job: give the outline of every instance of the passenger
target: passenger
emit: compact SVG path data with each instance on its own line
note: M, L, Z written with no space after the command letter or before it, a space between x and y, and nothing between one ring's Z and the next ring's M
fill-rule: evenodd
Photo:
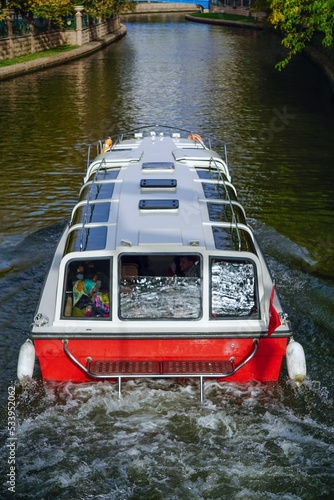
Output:
M183 276L183 274L180 268L180 259L178 256L174 258L172 263L171 264L164 273L168 276Z
M200 267L199 262L197 257L193 256L189 255L191 256L181 256L180 258L179 265L182 272L186 277L200 277Z
M72 282L72 286L77 281L85 279L84 278L84 272L85 268L83 263L81 262L79 262L76 267L76 271L75 272L72 276L71 278Z
M73 288L74 284L80 280L83 280L84 276L84 265L82 262L79 262L71 264L69 274L67 285L66 298L64 316L68 317L72 315L73 299Z
M94 297L94 303L90 313L86 314L87 316L100 317L108 317L109 315L110 308L109 301L109 294L105 292L97 292Z
M99 292L97 289L97 272L92 268L90 268L85 271L84 280L80 280L75 283L73 289L73 304L72 315L76 317L82 316L89 317L108 317L110 308L109 303L109 294L105 292Z
M72 316L82 316L91 315L91 311L93 306L93 299L96 292L96 287L97 275L94 269L90 268L85 271L83 279L78 281L74 283L73 290L73 303Z

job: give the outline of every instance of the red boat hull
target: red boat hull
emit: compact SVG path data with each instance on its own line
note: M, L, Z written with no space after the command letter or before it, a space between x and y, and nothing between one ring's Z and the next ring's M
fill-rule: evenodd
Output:
M102 339L70 339L67 344L68 348L73 356L86 368L88 357L93 361L144 362L170 361L181 362L211 362L229 360L233 356L236 366L247 358L253 350L254 343L252 339L147 339L140 340ZM232 376L223 379L227 381L244 382L254 380L262 382L269 381L276 381L279 376L283 358L286 352L287 338L277 338L272 337L259 339L258 349L254 357ZM95 381L74 363L64 352L63 340L35 339L34 342L43 380L82 382ZM138 376L142 372L131 371Z

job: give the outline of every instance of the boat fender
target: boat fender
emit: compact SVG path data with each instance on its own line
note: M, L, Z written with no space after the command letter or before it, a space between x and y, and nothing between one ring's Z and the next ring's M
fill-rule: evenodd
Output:
M291 338L286 350L286 360L288 372L290 379L294 381L298 387L300 386L306 376L306 361L304 351L302 345Z
M105 142L104 146L102 150L103 153L107 151L111 148L113 143L112 144L112 139L110 138L108 138Z
M31 379L33 374L34 367L35 361L35 348L33 343L30 339L26 339L28 340L22 345L20 349L17 367L17 377L21 383L25 382L27 379Z

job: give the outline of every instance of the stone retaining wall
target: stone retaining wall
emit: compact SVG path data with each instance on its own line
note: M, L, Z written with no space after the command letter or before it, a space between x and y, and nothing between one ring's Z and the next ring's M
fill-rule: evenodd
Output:
M69 30L49 31L37 34L31 33L20 36L16 36L11 35L6 38L0 39L0 60L9 59L16 57L20 57L28 54L51 49L64 45L75 45L80 46L87 43L104 38L107 35L116 32L120 27L120 20L118 16L113 19L101 22L98 24L85 28L82 27L82 18L81 12L76 12L76 21L77 29L73 30Z
M155 13L178 12L196 12L200 10L199 6L193 3L192 4L167 2L165 3L151 2L141 2L136 4L136 9L134 13Z
M15 57L20 57L30 53L51 49L68 43L67 41L66 32L50 32L32 36L30 34L17 37L8 38L0 40L0 59L9 59Z
M126 27L120 23L120 28L112 33L105 36L101 39L87 43L77 48L49 56L45 57L41 57L31 61L2 67L0 67L0 81L5 80L37 71L43 70L73 61L90 55L106 47L117 40L126 35Z

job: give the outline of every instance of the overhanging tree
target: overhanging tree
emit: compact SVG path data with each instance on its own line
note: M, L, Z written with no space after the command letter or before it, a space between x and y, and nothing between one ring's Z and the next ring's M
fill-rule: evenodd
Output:
M282 44L287 48L288 52L286 58L277 65L278 69L284 68L295 54L300 53L312 39L314 35L320 33L322 40L322 44L326 47L330 46L333 42L334 12L334 0L266 0L265 3L269 10L268 20L274 27L282 32L283 36Z

